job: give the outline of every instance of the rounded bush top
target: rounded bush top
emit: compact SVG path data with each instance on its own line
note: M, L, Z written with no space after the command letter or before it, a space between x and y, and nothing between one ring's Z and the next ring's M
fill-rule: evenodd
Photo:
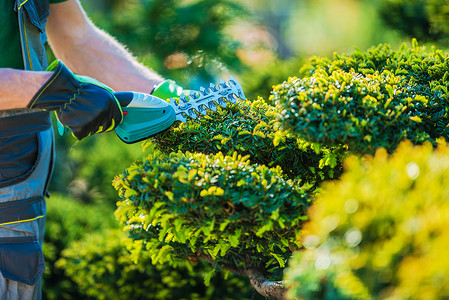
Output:
M298 137L327 146L347 145L350 153L363 154L373 154L380 147L386 148L390 153L394 151L400 142L407 139L418 145L430 140L436 146L436 139L440 137L449 138L449 133L446 126L449 122L448 110L449 66L449 56L440 50L432 49L428 52L425 47L419 47L414 39L411 49L404 45L398 51L392 51L388 45L381 45L363 52L359 50L349 55L334 55L333 59L313 57L301 70L302 77L294 77L274 88L271 100L277 102L283 109L279 116L279 120Z

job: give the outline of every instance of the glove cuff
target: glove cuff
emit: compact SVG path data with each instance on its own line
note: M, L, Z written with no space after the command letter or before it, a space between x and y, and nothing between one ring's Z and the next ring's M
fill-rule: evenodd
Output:
M47 69L47 71L54 71L52 75L33 97L27 106L29 108L38 108L50 111L60 110L61 107L71 102L75 95L79 93L80 84L76 79L73 74L60 60L55 60Z
M152 92L151 93L152 95L162 99L168 99L172 97L179 97L182 93L183 92L183 88L176 83L175 81L171 80L166 80L155 86L154 87Z

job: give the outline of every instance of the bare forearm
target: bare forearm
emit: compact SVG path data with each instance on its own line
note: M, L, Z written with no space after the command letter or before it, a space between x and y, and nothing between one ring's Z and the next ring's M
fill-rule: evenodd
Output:
M108 35L97 28L91 28L83 40L78 42L76 47L67 50L58 54L58 57L65 61L71 70L78 74L86 75L97 79L117 91L129 91L129 90L149 93L153 86L161 82L162 78L158 75L140 64L125 48ZM79 52L77 49L83 49Z
M92 77L106 84L117 91L124 91L129 90L149 93L154 85L160 83L163 79L153 71L143 66L120 44L110 36L96 27L87 17L77 0L70 0L66 2L51 5L47 31L50 44L56 56L62 60L70 69L76 73Z
M0 68L0 110L4 110L26 108L27 105L41 87L51 76L52 72L34 72L5 68Z

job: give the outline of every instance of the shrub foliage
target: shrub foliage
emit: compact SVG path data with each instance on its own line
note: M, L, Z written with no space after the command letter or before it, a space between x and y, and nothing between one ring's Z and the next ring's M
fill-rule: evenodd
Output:
M419 47L414 39L411 47L403 46L395 52L387 45L381 45L364 52L359 50L349 55L336 55L332 58L313 58L300 71L300 77L290 79L275 87L270 100L277 106L271 106L261 99L231 105L207 116L173 127L146 144L151 153L147 158L134 164L113 181L120 194L116 215L133 239L127 246L135 257L150 256L152 263L167 263L175 265L184 258L194 262L201 258L212 263L215 271L223 268L234 271L256 269L271 280L280 280L284 268L293 251L302 246L301 236L303 223L307 218L306 211L321 190L316 188L326 179L340 178L343 160L350 154L361 156L375 153L380 147L392 154L402 141L409 140L414 144L426 144L425 149L437 146L439 137L448 138L448 56L439 50ZM323 265L330 265L324 256L314 257L306 251L303 257L312 257L305 266L320 266L312 271L298 274L291 270L292 282L307 282L308 288L293 286L293 295L322 296L327 298L374 296L386 286L395 287L399 279L395 269L402 259L391 258L392 271L386 275L368 263L354 267L356 272L328 267L330 273L318 271ZM379 199L392 199L377 186L370 187L359 181L354 194L365 192L369 200L379 193ZM354 241L361 237L375 237L376 230L365 235L363 228L352 231L345 229L344 238ZM390 215L386 219L376 220L376 210L371 210L374 222L384 229L396 222ZM402 173L388 177L376 173L378 182L395 182ZM413 184L403 190L400 186L385 190L389 193L407 193L414 188ZM315 251L324 251L342 244L331 238L329 243ZM336 204L349 199L338 195L333 198ZM399 251L410 251L410 244L405 243ZM283 298L282 286L276 293L276 297ZM323 227L333 218L322 220ZM210 281L213 271L206 276L206 282ZM416 168L414 164L406 166L406 170ZM302 268L302 259L295 268ZM380 279L368 280L379 274ZM359 259L369 259L369 253ZM384 163L376 158L374 164Z
M151 266L151 260L148 256L140 257L138 261L126 248L128 240L123 231L114 229L101 233L90 235L83 239L75 242L72 246L63 252L63 258L58 261L59 267L66 269L67 276L71 277L83 295L82 299L89 297L93 299L104 299L111 300L118 299L218 299L239 299L251 297L251 291L246 281L242 278L232 277L225 281L223 274L213 280L210 287L206 287L202 280L202 274L211 268L200 264L194 267L187 263L183 263L175 268L165 265Z
M88 299L71 276L66 275L65 268L57 265L57 261L61 259L63 251L70 247L71 243L81 239L91 231L103 232L107 229L114 227L118 227L113 215L114 209L109 204L90 204L82 203L72 198L65 197L53 193L47 202L47 214L45 236L43 247L43 251L46 263L46 269L43 276L43 298L48 300L71 299Z
M443 299L448 297L449 261L446 254L449 241L447 233L449 208L449 185L447 173L449 165L449 148L445 143L434 150L430 143L420 146L414 146L409 142L403 142L391 157L384 149L378 151L374 157L359 158L351 157L346 163L347 170L343 175L340 181L327 184L310 212L311 221L304 226L303 233L306 250L297 253L291 261L287 277L291 282L290 296L311 299Z
M296 239L300 226L304 219L305 212L311 201L309 189L284 178L280 168L271 168L250 164L247 158L239 155L225 156L220 153L214 155L173 153L167 157L156 151L145 160L134 164L122 176L115 178L115 187L119 189L123 200L118 203L116 214L122 223L126 224L135 241L134 250L146 249L151 257L153 263L169 263L179 258L194 260L201 258L215 261L215 268L225 264L229 269L250 268L265 270L278 279L283 275L278 271L283 268L293 249L297 249Z
M309 64L302 68L302 78L292 78L274 88L272 99L282 106L283 110L279 117L284 126L301 138L330 147L342 145L347 145L350 153L365 154L372 154L381 146L392 152L402 140L408 139L417 145L430 140L435 146L435 140L440 137L449 138L449 132L447 127L448 119L449 55L433 48L428 52L414 40L411 49L404 44L398 51L391 50L388 45L380 45L365 52L357 51L349 55L334 55L333 59L312 57Z
M221 152L227 155L232 155L236 152L243 156L248 155L252 164L263 164L270 167L278 166L291 178L299 178L304 182L315 184L320 182L324 179L336 177L341 173L341 169L335 169L335 161L340 152L334 149L330 149L317 145L292 137L289 132L280 130L277 118L278 113L277 108L268 104L262 99L252 101L240 102L236 105L231 105L224 109L220 108L216 113L211 112L198 120L190 121L184 123L155 137L154 141L157 148L167 154L177 150L210 154Z
M449 8L447 1L441 0L377 0L378 4L379 15L384 21L388 25L394 29L410 37L428 41L433 41L445 43L445 39L449 36L448 16Z

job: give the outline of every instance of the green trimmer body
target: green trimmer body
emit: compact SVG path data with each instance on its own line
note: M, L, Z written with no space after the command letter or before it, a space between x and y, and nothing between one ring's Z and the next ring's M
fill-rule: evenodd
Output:
M116 127L115 131L118 137L125 143L134 143L146 139L167 129L175 122L176 116L174 108L167 102L154 96L148 94L133 92L117 92L115 94L121 105L124 113L122 122Z
M202 88L198 91L191 91L189 96L180 95L179 99L170 98L169 102L149 94L134 92L117 92L115 95L119 101L123 111L123 121L115 128L116 133L121 140L126 143L134 143L148 138L166 130L177 120L182 122L186 122L188 117L196 119L199 114L206 115L208 110L217 111L217 106L226 107L228 103L236 103L236 98L246 99L240 84L231 76L227 83L223 80L216 86L211 83L208 89Z

